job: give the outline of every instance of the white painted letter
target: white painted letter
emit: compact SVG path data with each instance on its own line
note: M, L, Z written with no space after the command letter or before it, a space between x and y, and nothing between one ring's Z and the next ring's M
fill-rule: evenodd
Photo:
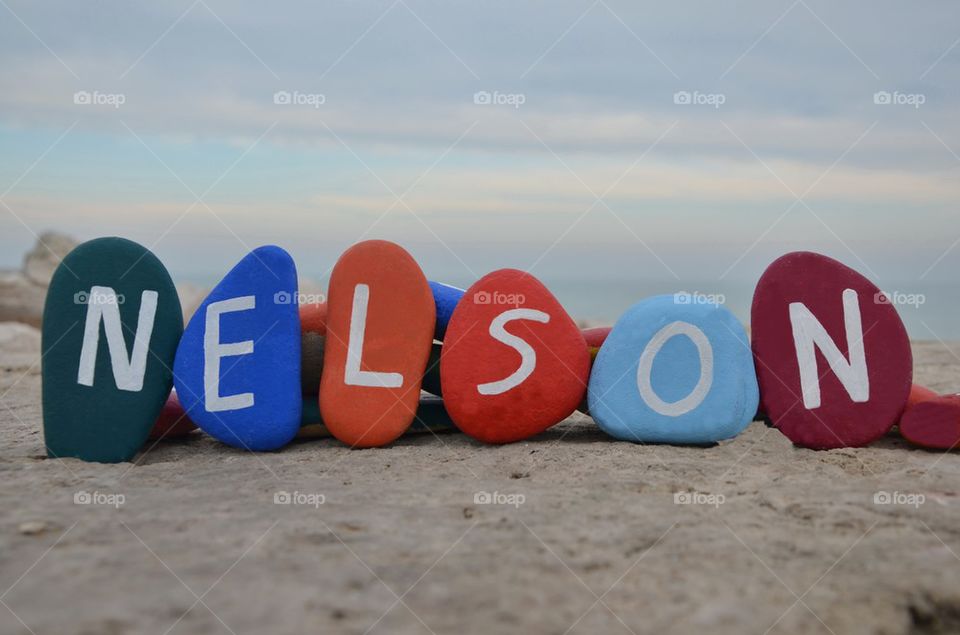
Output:
M713 349L709 340L700 328L687 322L677 321L664 327L651 338L641 355L637 372L637 383L641 397L650 408L662 415L676 417L687 413L698 407L704 400L712 387L713 375ZM655 392L651 383L652 366L657 355L665 343L672 337L685 334L696 346L699 354L700 376L694 389L684 398L672 403L664 402Z
M244 393L222 397L220 395L220 362L223 357L246 355L253 353L255 343L251 340L225 344L220 342L220 318L222 314L255 309L256 300L255 296L243 296L209 304L206 311L204 342L204 391L205 407L208 412L216 412L245 409L254 406L254 393Z
M832 370L855 403L862 403L869 400L869 385L858 296L854 289L844 289L842 296L846 337L850 358L849 363L845 358L820 322L803 303L795 302L788 305L799 370L804 406L808 409L818 408L821 404L820 383L814 346L818 347Z
M499 395L519 385L531 375L536 366L536 352L529 344L522 339L507 332L504 327L509 322L515 320L531 320L543 323L549 323L550 316L542 311L530 309L514 309L503 312L490 323L489 332L494 339L515 349L521 356L521 364L516 371L504 379L498 381L477 385L478 392L483 395Z
M369 302L369 286L365 284L358 284L355 288L351 315L344 383L350 385L369 387L400 388L403 384L404 378L401 373L389 372L378 372L361 370L361 359L363 350L368 306Z
M150 290L143 290L132 354L128 356L122 329L118 297L112 287L92 286L87 299L87 312L77 380L80 385L93 386L100 332L100 324L103 320L114 377L118 389L133 392L142 391L146 364L158 300L158 292Z

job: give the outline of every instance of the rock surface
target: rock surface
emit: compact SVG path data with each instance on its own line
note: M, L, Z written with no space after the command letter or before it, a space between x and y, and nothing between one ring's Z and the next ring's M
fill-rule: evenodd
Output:
M54 272L61 261L78 243L68 236L54 232L45 232L40 236L31 251L25 255L23 267L20 271L0 271L0 321L15 321L39 327L42 321L43 310L47 287Z
M24 263L21 270L12 270L0 271L0 322L8 321L25 323L38 328L41 324L46 291L53 273L63 258L80 243L73 238L57 232L49 231L42 234L31 250L24 257ZM189 282L180 282L175 285L181 302L185 325L209 293L211 289ZM310 290L317 287L310 283Z
M0 325L0 358L0 472L0 543L6 608L0 606L0 633L30 635L14 614L38 633L171 633L221 632L258 633L429 633L475 633L620 633L664 633L790 633L912 634L957 632L960 624L960 521L960 455L914 449L892 434L865 448L822 451L797 449L780 433L757 422L735 439L710 449L638 445L612 441L580 414L529 441L504 446L483 446L460 434L406 436L386 450L353 451L333 440L297 442L278 453L256 455L224 446L203 435L158 444L133 464L101 465L45 459L40 428L39 336L20 325ZM957 392L960 344L915 343L916 381L940 392ZM873 504L880 491L925 494L922 506ZM674 494L692 491L726 496L722 505L674 505ZM73 504L80 492L125 495L122 506ZM323 494L319 504L273 504L276 494ZM494 493L526 497L520 505L475 503ZM22 354L27 340L34 341L32 360Z
M24 276L33 283L44 287L48 286L53 275L63 258L73 250L79 243L72 238L56 232L44 232L29 253L25 254L23 269Z

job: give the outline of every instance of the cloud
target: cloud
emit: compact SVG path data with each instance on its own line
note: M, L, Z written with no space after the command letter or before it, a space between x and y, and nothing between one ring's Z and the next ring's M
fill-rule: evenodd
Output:
M513 242L539 254L560 236L571 251L597 244L639 245L633 231L657 250L689 241L731 260L776 220L798 195L815 184L807 199L846 242L895 236L920 254L926 239L950 244L942 229L957 198L960 134L957 121L959 48L950 51L960 6L948 3L909 8L871 3L742 3L738 5L622 2L580 3L291 2L280 6L211 0L139 5L117 2L89 5L58 0L41 4L13 0L8 4L38 37L13 18L0 21L0 133L9 138L0 175L13 184L60 132L77 123L70 135L6 198L31 227L64 225L81 233L120 233L156 239L193 199L161 161L200 193L239 160L208 198L220 220L203 207L194 211L171 233L171 255L204 245L233 254L237 240L305 243L304 227L317 227L318 239L339 245L357 238L394 202L392 194L416 184L406 199L416 216L399 205L374 228L377 235L433 243L439 262L454 263L445 246ZM766 237L778 248L837 239L801 207ZM605 198L623 223L601 206L563 234L624 171L644 156ZM74 103L77 91L124 95L123 106ZM923 106L874 103L878 91L924 95ZM497 103L475 103L477 92L524 97ZM277 104L280 91L324 98ZM19 236L25 230L7 215L1 223ZM144 149L131 130L161 158ZM244 154L268 130L254 151Z

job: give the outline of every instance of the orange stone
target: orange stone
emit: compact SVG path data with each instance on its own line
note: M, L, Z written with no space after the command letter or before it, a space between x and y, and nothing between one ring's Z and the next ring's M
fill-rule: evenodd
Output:
M332 273L329 287L323 369L320 384L319 401L322 418L333 436L352 447L375 447L387 444L399 437L413 422L419 401L421 382L433 341L435 322L435 306L432 293L423 272L409 253L394 243L374 240L357 243L342 255Z

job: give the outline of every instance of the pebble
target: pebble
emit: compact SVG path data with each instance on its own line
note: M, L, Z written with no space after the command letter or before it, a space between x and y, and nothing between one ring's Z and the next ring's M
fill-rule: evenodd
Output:
M465 293L463 289L441 283L430 281L429 283L434 300L436 312L436 321L434 339L439 341L443 341L445 336L447 327L455 309Z
M398 245L386 241L372 240L355 244L340 257L331 274L328 297L327 333L319 397L322 419L335 437L353 447L375 447L387 444L399 437L412 423L417 407L422 379L434 338L436 311L431 287L413 257Z
M326 331L327 303L301 305L299 309L301 328L301 388L304 395L318 395L323 363L323 359Z
M772 423L796 445L816 449L863 446L885 435L899 418L906 405L912 382L912 355L907 333L895 308L872 282L852 269L831 258L811 252L791 252L769 265L756 286L751 313L753 348L762 398L762 409Z
M589 411L600 427L614 438L630 441L681 444L707 444L734 437L748 425L756 412L759 396L752 355L745 330L729 310L714 304L677 303L675 295L663 295L638 302L621 316L600 349L591 374L588 395Z
M960 395L945 395L919 402L907 408L900 421L899 427L901 435L910 442L919 446L932 449L949 450L960 444Z
M144 445L171 390L173 359L183 328L181 307L174 284L163 264L146 247L122 238L101 238L80 245L65 257L52 276L45 304L42 331L42 362L44 435L49 457L76 457L86 461L111 463L131 460Z
M175 391L172 391L161 411L149 436L150 441L166 438L176 438L185 436L197 429L196 425L187 415L185 410L179 400Z
M297 272L292 258L280 247L264 246L254 250L240 261L213 290L190 320L179 346L174 367L177 394L189 416L204 432L231 446L257 451L277 450L293 439L301 425L301 337L298 305Z
M488 443L504 443L522 440L542 432L572 414L584 397L589 374L590 358L586 343L579 329L548 289L531 274L511 269L503 269L487 275L470 287L458 305L447 328L446 342L441 355L441 373L444 402L454 422L466 434Z

